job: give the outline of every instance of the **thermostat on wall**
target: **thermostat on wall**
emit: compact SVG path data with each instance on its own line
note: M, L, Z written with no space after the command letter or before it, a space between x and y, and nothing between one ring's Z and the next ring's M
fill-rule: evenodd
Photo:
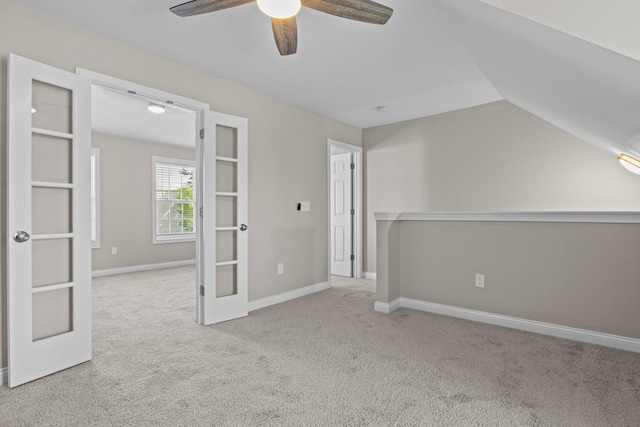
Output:
M299 211L308 212L311 210L310 202L309 201L305 201L303 202L299 202L297 206L297 210Z

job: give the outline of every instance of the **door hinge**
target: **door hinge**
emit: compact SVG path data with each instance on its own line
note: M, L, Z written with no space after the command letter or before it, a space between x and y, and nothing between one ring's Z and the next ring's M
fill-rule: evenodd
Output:
M205 137L205 130L203 127L200 131L200 139L204 139Z
M204 207L201 207L200 210L200 216L203 217L204 217Z
M205 288L202 284L200 287L200 294L201 296L205 296Z
M355 260L355 256L353 253L351 256L351 261L354 261Z
M354 170L355 168L355 164L353 163L351 163L351 169Z
M351 209L351 215L355 215L355 209Z

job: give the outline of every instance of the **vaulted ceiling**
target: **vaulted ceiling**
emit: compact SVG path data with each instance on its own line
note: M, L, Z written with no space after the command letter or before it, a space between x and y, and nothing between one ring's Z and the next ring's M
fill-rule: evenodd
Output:
M639 10L636 0L578 0L525 2L518 0L378 0L396 10L385 27L341 19L304 8L298 16L299 42L297 54L286 57L279 56L274 43L269 19L252 4L189 18L179 18L168 12L179 0L115 0L96 2L81 0L11 0L61 19L134 45L361 128L416 118L504 99L585 140L613 153L623 151L640 156L640 49L626 30L634 27L633 18ZM387 111L379 112L377 106L385 106Z
M606 48L475 0L441 0L449 14L449 19L481 69L497 91L508 101L532 113L566 131L613 154L624 152L640 155L640 61L611 50L622 44L611 43Z

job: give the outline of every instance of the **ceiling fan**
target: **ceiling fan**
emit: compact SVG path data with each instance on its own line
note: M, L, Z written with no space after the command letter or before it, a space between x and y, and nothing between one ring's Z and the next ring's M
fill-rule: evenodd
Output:
M294 54L297 49L297 28L296 15L302 6L340 17L362 22L383 25L387 22L393 13L393 9L370 0L193 0L173 7L169 10L178 16L185 17L207 13L242 5L256 1L260 10L271 18L273 31L277 47L282 56Z

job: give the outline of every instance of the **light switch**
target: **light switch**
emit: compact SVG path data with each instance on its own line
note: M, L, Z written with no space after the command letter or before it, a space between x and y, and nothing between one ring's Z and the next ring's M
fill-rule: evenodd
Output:
M311 210L311 205L309 201L304 201L300 203L301 207L301 211L306 212L310 212Z

